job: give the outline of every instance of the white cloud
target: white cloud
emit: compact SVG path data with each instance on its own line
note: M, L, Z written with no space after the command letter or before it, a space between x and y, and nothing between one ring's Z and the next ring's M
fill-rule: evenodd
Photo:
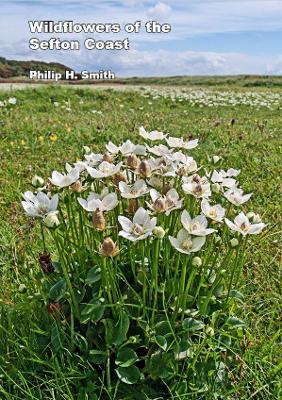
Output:
M153 7L149 8L148 13L149 16L154 18L158 18L163 17L167 15L171 12L172 8L166 4L161 2L159 2Z

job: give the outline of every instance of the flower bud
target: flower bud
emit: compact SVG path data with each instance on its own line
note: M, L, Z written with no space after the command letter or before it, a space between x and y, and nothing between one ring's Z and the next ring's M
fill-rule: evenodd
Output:
M153 203L153 207L154 209L157 213L161 213L165 211L166 209L166 202L164 198L161 197L159 198Z
M77 181L70 186L73 191L77 193L81 193L83 189L82 186L81 182L79 180Z
M164 238L165 234L165 230L160 226L156 226L153 230L153 234L159 239L160 239Z
M119 182L123 182L127 183L128 182L127 178L125 174L121 172L119 172L113 176L112 179L113 182L116 187L120 186L119 185Z
M138 207L138 203L137 199L130 199L129 201L128 208L127 210L128 214L135 214L136 210L137 212Z
M150 165L149 164L147 160L142 160L138 168L138 171L142 176L147 177L150 175L151 171Z
M212 184L212 191L216 193L219 193L221 188L220 184L219 183L216 183Z
M255 213L253 212L248 212L246 215L248 219L253 219L255 215Z
M90 147L86 146L83 146L84 155L85 154L90 154L91 152L91 151Z
M213 157L213 163L216 164L219 162L220 158L220 157L216 155L214 156Z
M32 178L32 182L31 182L34 187L39 188L43 186L44 186L44 179L41 177L37 175L36 175Z
M40 266L45 274L50 274L54 272L54 266L52 262L50 254L46 252L39 254L39 262Z
M140 163L140 162L139 158L134 154L132 154L127 157L127 164L129 167L133 169L137 169Z
M214 329L213 328L208 326L207 328L206 326L205 333L209 336L214 336Z
M239 242L237 238L232 238L230 241L231 248L232 246L233 248L238 246Z
M97 209L93 212L92 217L92 222L94 229L96 229L98 231L104 231L106 227L106 220L102 211L98 209Z
M110 237L108 237L104 239L101 250L102 255L108 257L112 257L117 255L119 251L119 249L118 247L113 241Z
M202 263L202 261L200 257L194 257L192 261L192 265L195 267L201 267Z
M262 222L261 218L259 214L254 214L253 219L253 223L261 223Z
M49 228L54 228L60 225L60 221L58 217L58 211L54 211L47 214L43 221L45 225Z
M103 156L103 161L105 161L109 163L113 162L112 161L112 158L110 154L111 153L105 152Z

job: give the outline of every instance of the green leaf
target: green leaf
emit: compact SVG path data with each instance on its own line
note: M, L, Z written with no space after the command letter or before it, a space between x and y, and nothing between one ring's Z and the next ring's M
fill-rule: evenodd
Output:
M186 330L190 332L194 332L203 329L205 325L202 321L191 318L185 318L182 323L182 327Z
M138 359L137 355L134 350L128 347L124 347L118 351L117 356L115 361L116 365L120 366L121 367L128 367L134 364Z
M129 318L126 312L124 311L122 311L120 315L120 317L118 323L117 323L113 332L113 339L112 343L117 346L121 345L126 339L130 323Z
M240 301L244 301L244 295L239 291L233 289L233 290L230 291L230 293L229 297L240 300Z
M97 267L94 267L89 270L89 271L86 278L85 283L89 285L93 284L101 280L101 269Z
M225 324L235 329L243 327L245 327L245 322L241 320L236 317L230 317L226 320Z
M99 303L93 303L95 304L90 303L90 304L85 305L81 312L80 321L83 324L87 323L90 320L94 321L98 321L103 317L105 309L105 306Z
M63 348L63 346L60 329L59 328L56 322L55 321L52 325L51 330L51 340L52 346L55 352L55 353L59 353Z
M49 293L49 298L55 301L58 301L64 297L66 290L66 282L64 279L60 279L55 285L50 288Z
M107 353L104 351L96 350L94 349L89 351L89 360L94 363L97 364L104 364L106 361L107 357Z
M166 351L167 347L167 341L165 337L160 335L157 335L155 339L156 342L159 347L165 351Z
M117 373L119 379L123 382L127 384L135 384L139 380L141 375L139 370L136 366L132 365L132 366L126 368L120 367L116 369L116 373Z
M171 333L171 329L170 325L168 321L159 321L155 326L155 331L158 337L159 335L164 336Z

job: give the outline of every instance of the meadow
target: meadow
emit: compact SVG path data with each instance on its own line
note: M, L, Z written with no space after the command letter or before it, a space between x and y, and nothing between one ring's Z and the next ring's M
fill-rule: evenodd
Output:
M0 108L0 277L0 399L102 399L104 395L91 387L94 371L83 359L64 358L59 354L50 354L49 332L50 318L40 294L43 283L37 256L43 250L39 227L25 217L20 202L22 193L26 190L32 190L31 181L35 174L47 179L53 169L61 171L67 161L83 158L83 146L88 146L96 153L110 140L117 144L127 139L139 142L138 131L140 126L144 126L148 131L156 129L189 139L199 138L200 146L195 151L198 160L207 160L217 155L220 159L220 167L231 166L240 170L246 193L253 192L255 196L250 200L249 207L263 219L267 226L262 235L254 238L248 246L240 284L241 299L238 314L246 321L246 330L243 331L235 364L228 374L229 385L208 393L198 394L198 399L278 399L282 397L281 318L281 221L282 98L278 89L264 89L236 87L233 94L228 95L229 87L217 88L218 94L203 95L189 94L159 87L131 88L126 90L77 88L47 86L28 88L22 91L0 92L0 103L16 97L16 104L2 104ZM130 386L120 385L111 399L162 399L157 383L148 387L143 383ZM184 394L174 398L185 399L195 398ZM85 387L90 388L86 394Z

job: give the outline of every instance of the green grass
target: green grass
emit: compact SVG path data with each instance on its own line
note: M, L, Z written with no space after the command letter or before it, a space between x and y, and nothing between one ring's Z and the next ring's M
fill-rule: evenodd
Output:
M82 145L89 145L93 151L100 149L109 139L116 143L128 138L137 142L139 126L144 125L148 130L157 129L176 135L199 137L201 146L194 152L199 159L214 155L223 157L222 166L242 169L241 181L246 192L253 191L255 195L248 208L261 214L268 227L265 233L248 248L248 255L241 284L245 299L242 313L248 324L249 338L242 338L243 360L238 359L237 369L242 373L233 376L233 392L217 395L212 393L210 398L239 399L278 399L282 397L281 374L282 367L281 350L281 247L281 155L281 136L282 116L279 110L262 109L258 110L244 106L237 107L205 108L192 107L187 103L173 103L169 100L160 98L151 104L149 100L134 92L99 91L50 87L13 92L18 101L16 106L0 110L0 278L0 399L74 399L71 388L74 381L89 382L94 371L80 360L61 365L56 357L47 357L44 351L44 330L48 323L48 317L43 305L36 297L41 285L36 257L40 250L39 233L24 216L20 204L21 192L28 189L33 174L48 177L53 169L62 170L65 162L75 160L81 153ZM71 112L53 105L54 101L71 106ZM8 93L0 93L0 101L8 98ZM57 140L52 142L50 134L57 134ZM103 115L93 114L92 110L101 110ZM131 394L124 398L135 399L132 387ZM155 393L149 393L147 398L156 399ZM18 290L21 284L26 286L25 291ZM234 117L236 122L232 127L229 122Z

